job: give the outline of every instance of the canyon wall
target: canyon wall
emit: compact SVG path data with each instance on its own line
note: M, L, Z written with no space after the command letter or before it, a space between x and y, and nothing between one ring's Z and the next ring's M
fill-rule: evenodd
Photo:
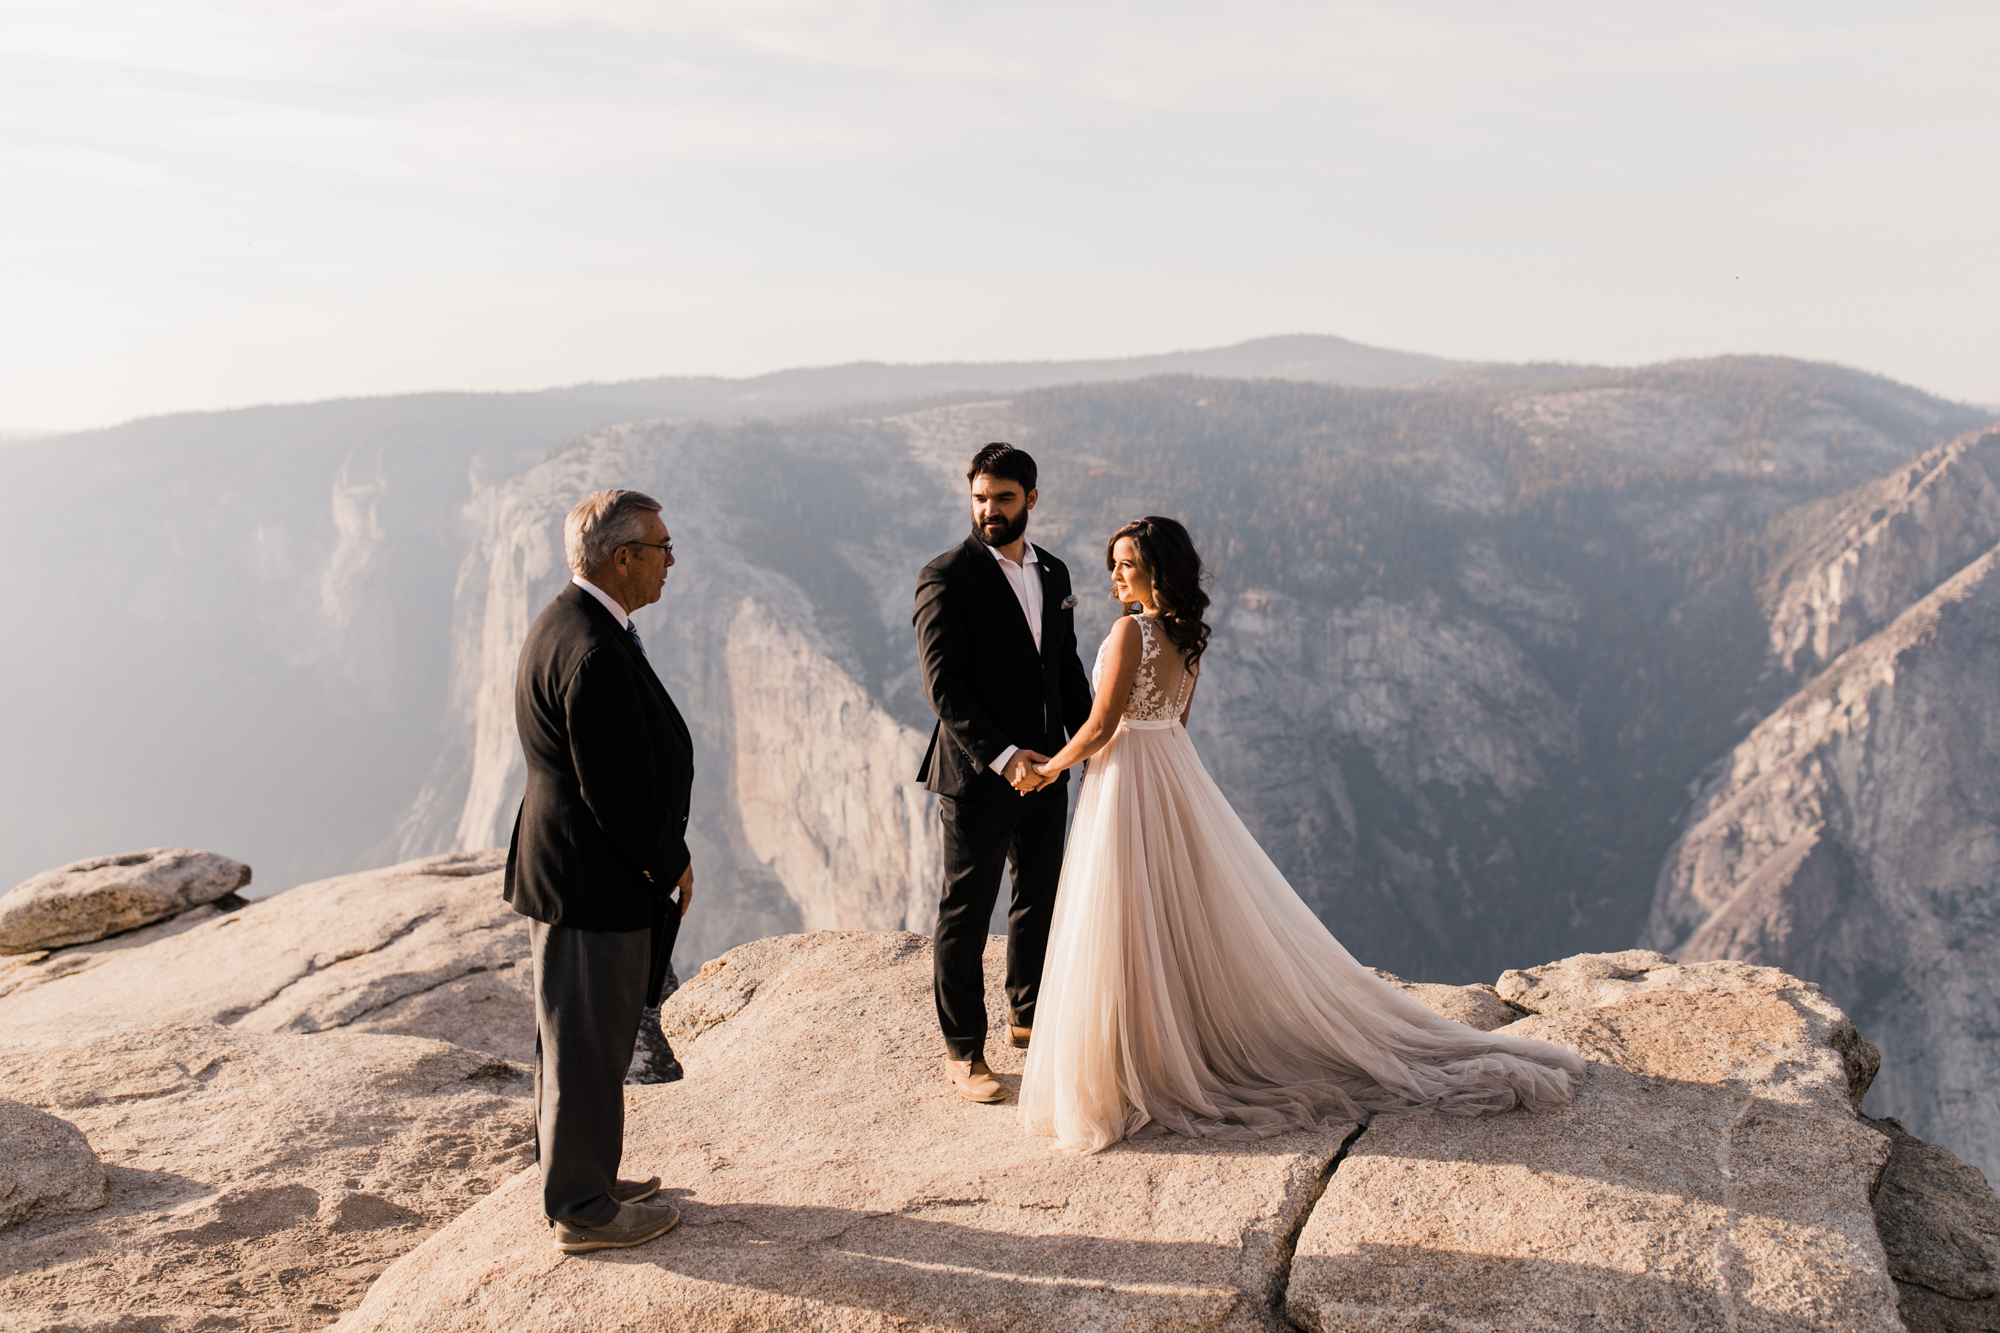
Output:
M1878 1038L1885 1060L1871 1103L1992 1173L2000 1170L2000 1029L2000 721L2000 502L1988 469L2000 463L2000 431L1955 440L1837 508L1849 518L1782 587L1773 648L1814 653L1853 643L1706 774L1684 832L1664 864L1644 941L1688 960L1727 958L1779 966L1820 983ZM1983 554L1950 572L1984 542Z
M678 558L661 602L635 615L651 661L686 716L696 744L695 804L689 826L700 900L684 924L676 959L685 972L742 940L803 928L927 929L934 918L940 848L933 800L912 783L928 733L906 705L900 716L884 698L892 625L906 572L949 543L955 522L900 430L871 423L824 423L807 438L822 451L838 442L845 479L796 486L795 504L836 509L816 526L831 538L820 548L770 518L778 497L760 459L792 459L795 437L659 422L602 429L472 502L483 535L459 576L453 652L454 736L400 827L405 854L506 845L525 778L513 723L513 669L529 624L570 576L562 553L562 516L583 495L613 484L643 489L662 500ZM837 580L839 597L815 601L814 580Z

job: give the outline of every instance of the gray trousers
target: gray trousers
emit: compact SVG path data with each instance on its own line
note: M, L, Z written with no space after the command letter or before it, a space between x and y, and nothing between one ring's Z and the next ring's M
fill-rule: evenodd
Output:
M624 1120L624 1080L632 1058L648 977L651 931L612 932L583 930L530 921L537 1028L535 1095L537 1147L546 1219L595 1226L610 1222L618 1210L610 1195L621 1161Z

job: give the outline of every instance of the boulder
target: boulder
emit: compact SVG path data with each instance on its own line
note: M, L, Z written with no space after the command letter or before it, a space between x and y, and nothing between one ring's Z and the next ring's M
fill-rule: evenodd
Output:
M0 1142L6 1148L0 1155L0 1231L39 1215L79 1213L102 1207L106 1199L105 1171L82 1132L68 1122L17 1101L0 1099Z
M25 880L0 898L0 954L20 954L94 941L156 922L233 893L250 882L252 871L247 865L213 853L175 848L158 849L79 861Z
M18 961L0 973L0 1026L13 1032L72 1031L112 1027L132 1021L218 1023L241 1031L310 1033L341 1028L433 1037L521 1062L533 1059L534 1023L527 978L528 924L500 899L504 852L494 851L434 857L309 884L207 919L136 948L85 947Z
M1571 1046L1592 1061L1573 1104L1558 1112L1461 1119L1433 1116L1377 1119L1348 1152L1302 1232L1289 1279L1286 1313L1309 1330L1727 1329L1732 1330L1898 1330L1896 1295L1869 1199L1889 1143L1857 1120L1856 1107L1876 1064L1873 1051L1817 989L1769 968L1722 962L1680 967L1661 954L1588 955L1500 979L1501 998L1534 1012L1507 1031Z
M1486 984L1459 986L1431 983L1412 983L1379 968L1372 968L1374 973L1443 1016L1482 1031L1491 1031L1514 1022L1527 1011L1504 1000L1493 985Z
M1217 1144L1150 1132L1086 1158L1022 1133L1008 1105L972 1106L947 1087L935 1024L928 940L901 934L824 933L759 940L710 963L663 1008L664 1025L687 1072L682 1082L628 1089L627 1172L660 1172L684 1220L678 1231L645 1247L569 1259L555 1253L541 1220L536 1173L527 1172L396 1263L341 1326L344 1330L542 1328L909 1330L939 1328L1277 1330L1290 1245L1347 1133L1293 1133L1254 1144ZM988 1056L1004 1085L1017 1088L1024 1053L994 1042ZM987 950L989 1008L1001 1013L1003 940Z
M77 1127L12 1103L0 1103L0 1138L10 1147L0 1173L34 1163L36 1152L17 1150L16 1112L56 1127L81 1151L85 1133L105 1164L76 1198L107 1205L81 1217L43 1213L0 1234L0 1328L305 1329L321 1327L358 1300L383 1266L531 1161L530 1078L519 1067L435 1040L353 1032L258 1035L187 1023L0 1040L0 1085L25 1102L58 1113Z
M1889 1139L1892 1151L1875 1196L1876 1222L1897 1287L1902 1318L1910 1333L1982 1333L2000 1329L2000 1201L1982 1173L1941 1147L1910 1136L1899 1122L1890 1119L1866 1121Z

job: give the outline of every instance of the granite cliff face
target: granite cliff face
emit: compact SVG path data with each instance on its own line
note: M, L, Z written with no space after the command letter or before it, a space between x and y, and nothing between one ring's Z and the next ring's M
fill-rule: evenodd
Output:
M929 928L941 851L933 804L911 783L927 736L916 727L913 668L890 635L906 575L950 541L951 522L939 487L911 455L902 432L876 423L820 423L809 431L658 424L601 430L479 500L483 539L460 572L454 655L456 733L402 827L406 851L505 844L525 779L513 724L513 669L529 624L569 577L561 549L561 518L580 497L614 483L661 495L679 559L661 603L635 616L655 668L674 693L695 737L698 780L689 838L706 911L689 918L676 952L683 973L741 940L808 927ZM840 451L840 462L812 464L806 448Z
M1813 549L1847 489L1898 468L1912 496L1983 465L1964 453L1911 470L1910 459L1968 413L1868 376L1786 362L1725 361L1611 374L1571 370L1405 391L1181 379L1047 391L886 416L741 426L633 425L599 432L477 499L482 537L458 580L451 741L404 826L405 854L503 842L520 783L510 704L513 659L530 618L562 582L559 517L583 493L613 483L651 488L664 500L682 558L661 604L638 617L657 665L698 729L700 873L715 875L717 913L682 945L683 971L735 942L804 925L922 928L937 854L923 798L900 784L931 722L916 677L908 610L914 569L962 535L963 460L988 438L1016 439L1045 462L1034 535L1072 565L1086 660L1115 610L1096 594L1103 533L1137 512L1184 515L1213 563L1216 636L1190 729L1211 768L1294 885L1360 955L1431 981L1490 973L1522 954L1625 946L1641 931L1692 781L1810 672L1812 645L1853 633L1896 594L1879 556L1833 590ZM1949 565L1967 505L1930 503L1910 519L1874 522Z
M1846 541L1826 544L1786 584L1774 626L1780 644L1815 653L1844 647L1810 683L1759 724L1704 779L1685 830L1663 867L1645 939L1686 959L1731 958L1772 965L1818 980L1881 1042L1885 1061L1873 1103L1990 1172L2000 1169L2000 1036L1992 1025L2000 997L2000 722L2000 500L1987 469L2000 465L2000 431L1955 441L1841 506Z
M798 907L804 929L913 929L926 934L934 922L941 850L934 802L910 780L923 756L926 737L888 715L860 684L829 661L810 639L762 604L746 598L728 629L724 659L732 691L737 812L750 853L769 867Z
M1812 675L1909 608L1948 576L2000 542L2000 431L1972 432L1929 451L1898 470L1847 495L1805 509L1791 523L1809 534L1771 581L1771 651L1783 669L1796 676Z

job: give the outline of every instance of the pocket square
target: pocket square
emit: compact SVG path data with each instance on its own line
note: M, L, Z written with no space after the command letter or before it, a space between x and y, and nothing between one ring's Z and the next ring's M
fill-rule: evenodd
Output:
M1060 608L1064 610L1071 610L1075 608L1078 603L1077 595L1071 594L1064 599L1060 604Z

